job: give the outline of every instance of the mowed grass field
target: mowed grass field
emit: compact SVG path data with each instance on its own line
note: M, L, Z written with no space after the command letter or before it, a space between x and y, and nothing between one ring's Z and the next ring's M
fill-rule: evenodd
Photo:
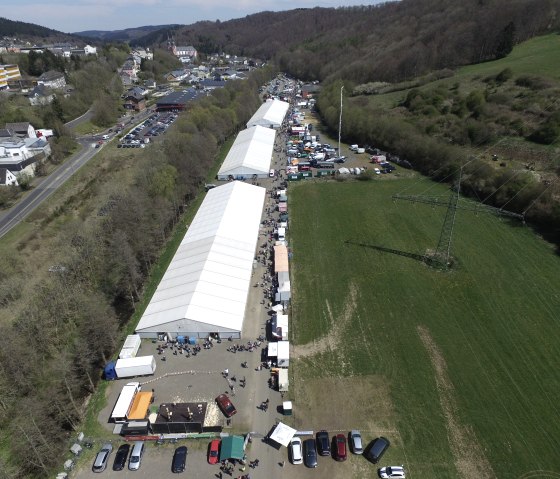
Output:
M357 181L291 184L289 188L291 265L294 294L290 333L296 352L292 370L298 386L294 390L296 405L314 394L308 390L319 380L353 378L357 383L371 381L377 393L369 399L385 404L368 404L370 422L348 424L348 428L362 427L368 440L383 433L394 443L380 465L405 464L412 478L456 477L481 478L560 477L560 260L551 246L537 237L529 228L497 218L465 212L458 212L453 247L458 266L451 272L438 272L413 259L376 250L368 246L377 245L422 254L437 244L445 209L402 202L394 203L390 196L411 186L414 180L391 178L362 182ZM341 399L360 418L359 404L368 403L368 398L355 397L349 389L331 389L320 404L305 405L311 410L323 410L335 416L328 403ZM373 465L352 477L375 477ZM446 194L444 186L432 188L431 194Z

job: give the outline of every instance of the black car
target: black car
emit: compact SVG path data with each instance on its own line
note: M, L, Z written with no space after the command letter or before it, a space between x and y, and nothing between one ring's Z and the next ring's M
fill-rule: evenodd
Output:
M317 447L319 455L324 456L330 456L330 446L329 433L324 430L317 432L316 437Z
M172 473L179 473L184 472L188 450L186 446L181 446L176 449L173 457L172 466Z
M389 447L390 446L390 442L387 438L383 437L379 437L373 441L368 447L364 455L369 460L374 464L378 463L381 458Z
M123 470L126 464L128 456L130 449L130 444L122 444L118 449L116 453L113 465L113 470L118 471Z
M303 448L304 464L310 468L314 468L318 466L317 459L317 452L315 439L306 439L303 443Z

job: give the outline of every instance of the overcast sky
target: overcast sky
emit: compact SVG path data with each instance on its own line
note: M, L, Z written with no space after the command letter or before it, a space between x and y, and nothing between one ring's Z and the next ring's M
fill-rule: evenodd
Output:
M226 0L54 0L50 2L39 2L35 0L2 0L0 15L9 19L32 23L68 33L90 30L115 30L148 25L181 24L190 24L201 20L222 21L241 17L263 11L278 11L298 8L333 7L352 5L367 5L380 3L380 0Z

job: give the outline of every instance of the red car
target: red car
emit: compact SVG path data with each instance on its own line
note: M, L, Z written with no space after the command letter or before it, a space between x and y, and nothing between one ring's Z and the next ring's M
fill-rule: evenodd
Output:
M220 394L215 400L222 411L226 417L230 417L237 413L237 411L235 407L232 403L229 397L225 394Z
M208 463L211 464L217 464L219 461L219 452L220 442L222 442L218 439L214 439L216 440L212 440L209 446L208 453Z
M347 453L346 438L344 434L337 434L335 438L335 459L339 461L343 461L347 459Z

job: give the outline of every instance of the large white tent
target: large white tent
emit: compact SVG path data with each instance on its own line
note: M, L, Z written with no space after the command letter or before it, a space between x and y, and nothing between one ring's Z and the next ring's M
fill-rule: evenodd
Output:
M210 190L198 211L140 321L135 332L143 337L153 338L162 333L167 333L172 336L203 337L216 333L224 337L240 338L244 318L260 224L266 189L235 181Z
M217 175L219 180L237 179L266 178L269 174L275 139L275 131L271 129L260 126L256 126L243 130L238 134L235 141L229 151Z
M289 107L289 103L278 100L268 100L262 104L256 112L247 123L248 128L258 125L264 127L277 129L281 127Z

